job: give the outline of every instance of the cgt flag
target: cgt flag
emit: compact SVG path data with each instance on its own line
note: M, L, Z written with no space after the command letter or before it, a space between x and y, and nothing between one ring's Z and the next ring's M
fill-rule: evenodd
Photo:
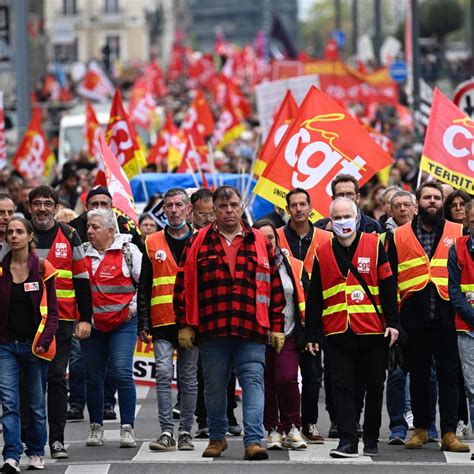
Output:
M310 217L313 221L323 216L327 216L332 198L330 183L337 174L346 173L353 175L362 186L378 171L392 164L392 158L377 144L371 139L366 130L343 108L318 89L312 85L303 101L295 117L278 147L273 158L264 171L255 188L256 193L281 208L286 206L285 197L290 190L297 187L303 188L310 194L314 208Z
M420 165L420 169L427 172L440 181L450 184L455 188L462 189L472 195L474 194L474 154L472 146L474 138L474 121L470 118L441 93L439 89L435 89L429 122Z

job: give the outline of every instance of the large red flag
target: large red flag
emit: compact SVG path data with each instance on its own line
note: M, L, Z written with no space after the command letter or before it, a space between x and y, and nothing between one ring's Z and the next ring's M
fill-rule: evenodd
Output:
M187 131L191 130L195 123L200 133L203 137L212 135L215 125L214 117L202 90L198 89L195 97L190 107L187 112L184 120L182 124L182 128Z
M254 172L259 177L272 158L291 121L296 115L298 108L297 104L290 89L288 90L284 98L276 112L273 119L273 123L266 139L262 147L258 158L255 165Z
M106 132L106 140L111 150L124 170L126 175L130 179L141 172L146 165L146 160L138 141L136 133L123 106L120 92L118 88L115 93L111 109L110 117Z
M473 148L474 134L474 120L471 119L436 88L434 92L429 122L426 134L420 168L439 180L449 184L455 188L462 189L472 195L474 194L474 152Z
M41 126L41 121L38 113L33 110L30 122L20 145L12 161L12 166L22 175L28 178L36 178L43 175L47 181L50 177L55 163L55 157L51 150L45 134Z
M110 148L106 143L102 131L99 138L100 147L104 165L104 171L108 189L112 197L113 206L130 218L138 227L138 222L130 183L124 171L115 157Z
M170 144L171 136L178 132L178 129L174 123L173 120L172 114L169 113L165 122L158 136L157 142L153 146L150 150L148 155L147 162L151 165L155 164L159 168L163 170L167 166L167 162Z
M240 118L233 109L231 105L227 103L223 108L212 137L212 144L217 150L221 150L224 146L238 138L245 129L245 128Z
M377 144L371 139L366 130L343 108L314 86L309 90L288 130L276 151L274 157L265 169L256 186L255 192L281 208L286 206L285 196L292 188L301 187L310 194L315 212L310 216L313 221L321 216L327 216L332 197L330 183L338 173L347 173L353 175L361 185L367 182L374 174L392 163L391 157Z

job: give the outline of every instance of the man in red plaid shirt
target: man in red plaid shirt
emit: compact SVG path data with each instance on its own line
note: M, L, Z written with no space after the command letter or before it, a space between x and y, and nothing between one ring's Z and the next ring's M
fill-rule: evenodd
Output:
M266 344L270 342L278 352L284 344L283 323L284 294L273 251L263 235L242 220L243 208L239 189L229 186L221 186L213 193L213 205L217 220L191 237L183 253L174 288L174 309L179 330L178 340L182 346L191 349L197 336L203 366L205 389L205 400L208 411L209 444L203 453L203 457L217 457L228 447L225 437L228 427L226 415L226 390L231 371L235 370L243 392L243 410L245 459L250 460L268 459L267 451L260 445L263 437L264 385L264 369Z

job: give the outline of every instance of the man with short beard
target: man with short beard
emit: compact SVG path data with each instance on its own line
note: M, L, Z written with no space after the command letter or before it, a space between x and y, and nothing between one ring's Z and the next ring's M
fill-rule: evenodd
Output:
M457 425L458 397L458 377L459 359L453 311L449 303L447 261L449 249L456 239L462 237L462 226L445 220L443 214L443 194L441 186L434 182L424 182L416 192L418 215L413 220L396 229L388 250L392 270L397 278L400 301L401 322L408 334L407 356L411 374L410 387L415 430L411 438L405 445L406 450L420 448L428 442L428 431L431 421L431 411L429 379L432 361L434 357L439 388L440 419L442 439L441 449L446 451L461 452L469 452L469 446L460 442L455 435Z

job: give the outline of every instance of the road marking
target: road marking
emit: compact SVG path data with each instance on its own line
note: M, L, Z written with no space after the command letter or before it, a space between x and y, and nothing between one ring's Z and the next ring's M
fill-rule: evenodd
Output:
M471 458L471 453L474 452L474 443L473 441L467 442L463 440L461 440L462 442L467 444L470 446L471 452L465 453L457 453L445 451L443 451L447 463L451 464L468 463L472 463Z
M136 385L136 398L142 400L147 398L150 391L150 386L138 385Z
M107 474L112 464L80 464L78 465L71 465L66 469L65 474L82 474L86 472L89 474Z
M291 461L304 462L326 462L331 463L335 461L346 463L355 463L370 464L374 463L371 457L362 455L363 446L359 445L359 458L334 458L330 457L329 452L331 449L336 448L338 444L338 440L326 440L324 445L308 444L307 449L297 450L289 450L288 453Z
M150 451L148 447L149 442L142 443L138 452L132 461L137 462L205 462L214 461L214 458L203 458L202 453L208 444L208 440L199 441L197 440L192 440L195 447L195 451L166 451L164 452Z

